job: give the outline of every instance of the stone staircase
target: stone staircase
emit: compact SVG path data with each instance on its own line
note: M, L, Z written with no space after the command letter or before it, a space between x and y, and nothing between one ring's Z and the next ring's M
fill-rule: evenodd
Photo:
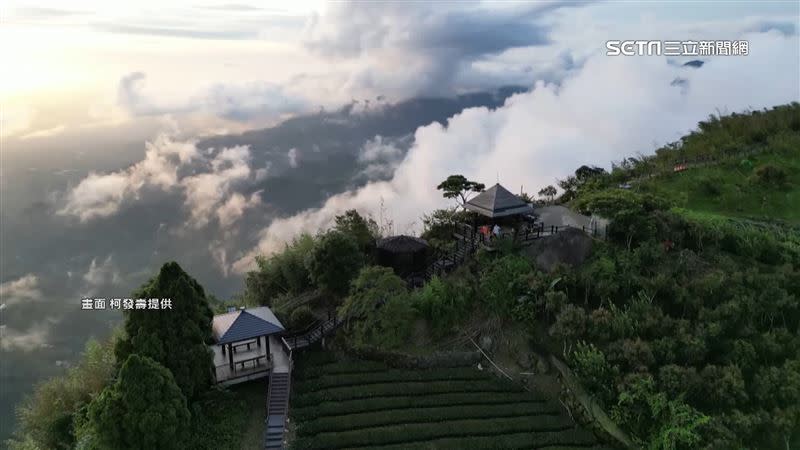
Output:
M281 450L284 448L283 437L288 409L291 375L289 372L273 372L270 376L269 380L267 398L267 425L264 440L264 450Z
M294 351L304 349L321 340L327 335L333 332L341 326L343 321L334 315L328 319L315 325L301 334L280 339L279 353L273 353L274 367L269 377L267 393L267 412L266 429L264 435L264 450L284 450L284 436L288 412L291 383L292 355Z

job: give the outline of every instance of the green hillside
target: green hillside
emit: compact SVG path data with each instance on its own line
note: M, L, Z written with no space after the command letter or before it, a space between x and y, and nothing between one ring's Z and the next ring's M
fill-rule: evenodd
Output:
M572 201L580 190L583 194L600 189L616 189L625 184L637 192L654 194L669 200L673 205L697 211L748 219L784 222L791 224L800 224L800 103L792 103L767 110L719 117L711 115L708 120L698 124L698 129L678 141L660 148L652 155L626 158L614 164L611 173L585 166L573 176L559 183L565 190L564 200Z

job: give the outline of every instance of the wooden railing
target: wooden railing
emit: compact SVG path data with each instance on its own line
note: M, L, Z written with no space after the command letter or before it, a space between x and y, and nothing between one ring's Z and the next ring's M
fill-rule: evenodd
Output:
M284 337L282 337L281 340L281 346L284 352L287 356L289 361L290 367L290 372L293 365L292 353L293 351L292 347L290 346Z
M290 348L294 349L298 347L298 341L304 341L309 345L324 337L327 333L337 328L341 323L340 319L335 314L327 320L319 322L301 334L295 334L292 336L287 336L286 341ZM319 333L317 338L312 338L317 332Z

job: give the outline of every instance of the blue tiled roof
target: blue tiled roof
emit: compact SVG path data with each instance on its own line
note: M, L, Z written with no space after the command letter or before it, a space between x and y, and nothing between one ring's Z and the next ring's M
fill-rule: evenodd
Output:
M270 335L284 331L283 327L279 326L253 314L245 310L236 311L237 316L225 330L218 330L222 331L222 335L217 338L217 344L223 344L230 343L253 338L260 336Z

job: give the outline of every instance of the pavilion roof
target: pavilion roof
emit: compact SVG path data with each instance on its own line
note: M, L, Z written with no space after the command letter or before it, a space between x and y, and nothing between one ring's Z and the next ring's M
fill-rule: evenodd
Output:
M512 193L499 184L498 183L466 202L465 207L466 209L491 218L495 218L521 214L525 214L534 212L532 206L523 201L520 197Z
M377 248L394 253L411 253L426 249L429 247L428 243L423 239L411 236L401 235L383 238L377 241L376 246Z
M212 322L212 331L213 337L217 344L225 344L257 337L279 333L285 331L284 327L274 314L267 306L262 307L241 309L223 314L215 315Z

